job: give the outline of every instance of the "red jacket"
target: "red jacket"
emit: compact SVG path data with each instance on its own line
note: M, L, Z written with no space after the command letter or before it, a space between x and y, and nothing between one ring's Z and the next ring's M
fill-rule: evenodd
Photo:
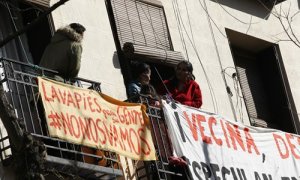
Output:
M164 83L166 86L171 95L174 100L179 102L182 104L193 107L200 108L202 104L202 96L200 88L196 81L192 80L191 80L185 84L184 90L180 91L178 89L174 82L171 80L165 80ZM165 90L160 91L162 92L158 92L163 95L167 94L167 91Z

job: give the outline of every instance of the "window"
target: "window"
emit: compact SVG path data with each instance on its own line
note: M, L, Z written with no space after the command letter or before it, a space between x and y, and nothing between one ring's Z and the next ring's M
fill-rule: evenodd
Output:
M6 2L7 1L0 1L0 40L4 39L10 35L11 33L15 32L18 27L19 29L18 23L20 18L15 17L12 10L11 6L15 6L15 4ZM16 60L23 59L21 60L26 60L26 46L23 46L24 38L24 36L20 36L12 40L0 48L0 57L4 57Z
M151 65L157 67L162 73L163 79L169 78L173 73L173 67L179 61L184 59L181 53L173 51L173 49L170 37L163 7L159 1L155 0L107 0L107 7L118 53L119 58L125 81L130 80L130 71L129 64L131 60L140 61L144 61ZM160 83L160 79L153 69L151 84L155 85Z
M252 125L254 126L274 128L293 133L299 133L300 131L299 120L296 111L286 74L281 57L278 45L273 44L250 36L227 29L226 32L229 38L231 48L233 57L244 98L249 117Z
M19 61L27 62L31 63L38 64L45 48L50 41L51 37L51 33L49 19L45 18L33 27L20 36L17 37L2 48L1 49L1 56L9 58ZM43 9L42 9L34 4L28 4L20 2L18 3L7 2L3 1L5 2L0 2L0 19L4 19L0 23L2 24L0 27L0 35L1 39L7 37L11 32L15 32L23 28L37 18L38 18L41 13L43 13Z
M173 51L172 45L163 7L161 3L156 0L106 0L106 3L112 29L118 55L125 83L127 84L132 79L131 74L130 61L144 61L152 67L151 84L155 87L162 86L162 82L160 78L164 79L168 79L174 74L173 69L174 65L179 61L184 59L181 53ZM138 170L136 173L138 178L146 177L143 172L146 170L155 168L157 173L148 173L148 175L155 179L165 179L170 176L171 170L168 169L166 158L171 152L171 148L163 143L159 143L162 141L155 131L159 129L160 133L164 134L166 133L164 128L157 118L159 114L156 108L148 108L149 112L158 113L151 117L152 127L155 127L158 122L158 128L153 128L152 134L157 140L156 146L160 164L158 167L155 163L142 162L136 165ZM164 72L159 74L156 72Z
M49 43L51 38L51 32L55 31L51 28L51 19L49 15L48 18L43 19L43 20L27 31L26 34L28 41L29 50L32 56L34 65L35 64L39 64L41 58L44 51L44 50ZM30 23L37 18L38 18L41 13L43 13L43 9L39 8L35 8L37 7L32 5L23 3L24 4L20 4L20 8L23 10L22 13L23 25L25 26Z
M29 78L20 70L29 71L28 67L15 63L8 63L7 61L1 60L0 65L0 71L1 73L0 80L2 80L0 85L4 87L8 101L12 104L17 116L24 121L24 125L30 122L26 118L34 116L32 112L29 111L28 105L24 102L27 98L27 102L31 98L30 93L34 91L23 84L29 83ZM49 25L43 25L48 20L45 20L27 32L16 37L0 48L0 58L10 59L27 63L39 62L40 56L46 41L52 35L47 31L41 31L45 28L49 29ZM29 5L27 5L18 1L0 1L0 41L8 37L13 33L19 30L36 18L41 11ZM0 139L0 152L1 160L4 164L5 160L11 161L11 152L8 140L9 138L5 128L3 128L3 124L1 122ZM19 83L26 78L26 83ZM28 128L27 131L32 132L32 128ZM12 78L19 79L10 81L9 79L14 79ZM14 72L18 72L20 74L14 74Z
M122 47L126 42L130 42L137 45L142 45L150 47L162 49L169 50L171 49L171 45L168 32L167 23L165 18L164 11L162 7L160 2L152 1L151 0L152 4L147 3L148 1L124 0L110 0L115 21L119 40Z

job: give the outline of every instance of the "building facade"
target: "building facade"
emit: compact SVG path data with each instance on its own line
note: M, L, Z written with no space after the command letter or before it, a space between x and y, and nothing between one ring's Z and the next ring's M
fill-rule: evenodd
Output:
M11 59L34 66L39 63L42 53L54 32L59 28L73 22L82 23L87 29L84 36L81 69L78 77L91 81L86 83L101 82L101 92L110 96L123 101L127 99L126 92L126 84L132 79L130 63L134 61L141 61L149 63L152 68L152 82L155 86L159 86L162 79L170 78L173 74L174 65L181 60L188 60L193 64L195 77L201 88L203 99L203 110L218 114L246 125L272 128L296 134L300 134L300 83L297 82L300 77L300 64L298 60L300 56L300 25L299 12L300 2L296 0L277 1L267 0L183 0L84 0L70 0L60 6L38 24L0 48L0 57ZM10 33L19 31L60 0L27 0L12 2L14 1L0 1L0 39L7 37ZM134 170L134 162L130 162L125 158L121 158L122 164L127 164L130 173ZM5 138L5 129L1 128L1 133Z

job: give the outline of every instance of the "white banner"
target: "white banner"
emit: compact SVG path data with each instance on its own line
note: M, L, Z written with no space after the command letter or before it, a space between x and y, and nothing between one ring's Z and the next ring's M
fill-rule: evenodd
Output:
M188 159L189 169L194 180L203 180L207 179L212 180L292 180L300 180L300 136L272 129L250 127L230 121L218 115L207 113L197 109L177 104L175 108L164 101L163 106L166 120L169 130L171 140L178 156L184 156Z

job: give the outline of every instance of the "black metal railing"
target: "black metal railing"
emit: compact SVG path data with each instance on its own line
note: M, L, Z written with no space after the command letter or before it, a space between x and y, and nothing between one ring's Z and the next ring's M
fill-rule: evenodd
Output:
M0 58L0 82L6 92L7 99L13 107L17 116L21 121L26 131L31 133L34 137L44 142L47 149L47 162L46 166L50 168L79 175L89 179L115 179L119 176L123 176L123 173L118 163L118 155L112 152L104 151L73 144L59 139L50 137L46 126L42 106L38 96L38 91L37 76L43 76L54 79L57 72L42 68L37 66L24 63L5 58ZM139 101L147 106L147 111L152 127L152 135L158 159L157 161L132 161L136 166L134 174L137 179L181 179L185 172L178 171L169 165L168 157L172 155L173 150L172 145L168 136L167 129L161 108L155 104L155 100L149 97L142 95L138 97ZM66 83L85 88L93 89L101 92L100 83L80 78L75 79L64 80ZM3 153L9 150L9 143L5 143L8 139L5 135L0 141L1 160L5 159Z
M7 98L15 111L17 117L21 122L25 130L44 143L47 149L46 166L56 170L75 174L90 179L115 179L119 176L123 176L123 173L118 163L118 158L115 153L95 149L73 144L59 139L50 137L46 128L42 107L38 95L38 91L37 76L44 76L53 80L57 74L57 72L45 69L37 66L24 63L5 58L0 58L0 82L4 89ZM80 78L64 80L67 83L80 87L92 89L97 91L101 91L100 87L100 83ZM7 136L5 136L0 138L1 154L1 160L5 160L5 152L9 150L9 143L3 142L8 140Z
M168 135L167 126L163 114L162 109L159 104L159 100L153 98L148 96L142 95L137 96L125 101L130 102L136 102L145 104L147 107L147 113L149 117L151 124L152 128L152 136L156 150L156 154L159 160L155 161L142 161L137 164L136 175L137 179L176 179L174 180L180 179L184 179L186 173L185 169L177 168L171 165L167 157L173 156L173 149L171 141Z

